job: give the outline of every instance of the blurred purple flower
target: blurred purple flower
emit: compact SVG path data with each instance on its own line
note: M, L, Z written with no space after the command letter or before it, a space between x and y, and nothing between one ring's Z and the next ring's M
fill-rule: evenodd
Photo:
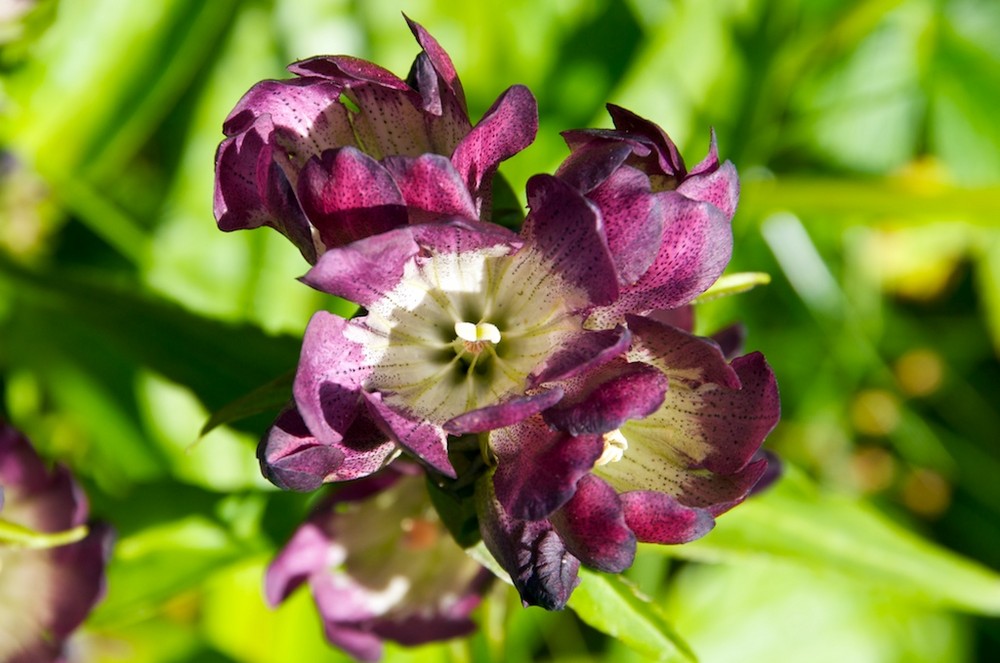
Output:
M627 320L633 341L626 355L587 373L561 383L566 397L540 415L490 433L490 446L497 458L495 473L480 480L477 497L480 525L487 547L509 573L526 603L560 609L573 591L579 563L607 572L618 573L631 566L638 541L666 544L686 543L710 531L715 517L743 501L768 470L769 460L761 451L761 443L778 421L780 408L775 378L760 352L727 361L717 343L653 320L630 315Z
M467 635L476 627L470 617L493 575L470 558L447 534L428 498L423 472L413 464L397 463L374 475L339 487L297 531L268 568L265 581L266 598L273 607L281 603L298 587L308 581L329 642L363 661L377 661L381 656L383 639L413 645Z
M215 214L219 227L225 231L269 225L286 235L312 264L327 249L411 223L424 223L452 216L490 220L492 179L499 163L531 144L537 131L537 106L531 93L524 86L513 86L503 93L474 128L470 122L462 85L446 52L419 24L406 19L421 48L406 82L373 63L347 56L319 56L289 66L296 79L261 81L245 94L224 123L225 138L216 153Z
M43 548L0 542L0 659L8 663L44 663L62 660L64 641L82 622L104 592L105 570L112 535L109 527L92 526L84 539L63 545ZM0 519L13 526L44 534L66 532L84 524L89 516L86 498L68 471L60 465L48 470L25 437L10 426L0 422Z

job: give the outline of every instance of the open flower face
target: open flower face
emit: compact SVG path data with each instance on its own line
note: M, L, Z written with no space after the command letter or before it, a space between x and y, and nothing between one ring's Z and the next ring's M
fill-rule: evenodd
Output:
M492 576L451 540L430 503L422 474L414 465L397 463L377 474L340 488L299 528L268 569L265 586L267 598L272 605L280 604L303 582L309 583L329 641L361 660L374 661L380 657L384 638L411 645L466 635L476 627L470 616Z
M629 340L624 328L594 332L583 328L587 308L613 300L617 290L613 268L600 231L598 214L574 191L556 177L538 176L528 186L532 210L521 237L491 225L462 221L399 229L328 251L304 279L310 285L361 304L368 314L349 321L321 312L315 315L307 330L294 390L297 409L311 436L346 457L353 455L350 430L360 422L370 421L389 438L444 474L455 475L447 456L446 435L483 431L517 422L557 402L563 392L545 386L623 353ZM266 440L262 460L288 466L296 448L315 456L316 445L297 444L290 450L285 436L274 433ZM350 466L323 466L325 481L353 478L375 469Z
M105 568L111 531L106 527L94 526L85 538L64 545L44 548L0 542L0 660L10 663L45 663L62 659L64 641L81 623L103 593ZM84 524L88 514L86 499L66 469L57 467L50 471L21 434L0 421L0 519L15 526L45 534L66 532Z
M477 490L483 537L494 556L507 569L526 602L561 608L574 586L572 578L565 577L566 569L580 562L603 571L620 572L632 564L637 541L666 544L684 543L708 533L716 517L745 499L767 470L768 462L760 453L761 443L779 419L779 405L775 378L759 352L727 362L716 343L644 317L628 316L633 345L624 356L562 383L566 397L540 415L490 433L490 445L498 459L494 475L481 480Z
M464 93L452 63L445 51L418 23L408 22L422 49L406 82L373 63L347 56L318 56L289 66L296 79L261 81L243 96L222 127L227 137L219 146L216 157L215 214L220 228L226 231L268 225L285 234L312 264L324 250L410 223L424 223L452 215L489 219L492 180L498 164L532 142L538 127L534 96L523 86L514 86L503 93L474 128L469 120Z

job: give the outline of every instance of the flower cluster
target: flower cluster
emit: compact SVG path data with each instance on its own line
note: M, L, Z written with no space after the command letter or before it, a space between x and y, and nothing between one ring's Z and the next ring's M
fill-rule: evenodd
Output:
M369 497L388 475L396 487L380 493L383 506L364 506L365 536L347 513L322 511L300 530L269 572L268 595L273 603L308 578L333 643L366 658L374 655L373 637L392 637L406 616L420 612L428 638L450 636L468 615L460 598L478 584L440 567L447 583L421 566L417 575L398 570L410 593L418 585L437 588L439 599L377 601L364 572L352 573L351 554L360 555L369 543L344 543L373 537L376 517L395 537L417 500L396 492L427 490L410 476L415 465L425 473L445 526L454 533L472 530L510 577L525 603L561 609L577 584L580 565L617 573L631 566L638 541L678 545L706 534L717 516L744 500L775 466L760 447L780 415L775 378L759 352L737 357L730 337L697 337L687 325L689 305L718 279L730 259L739 181L732 163L720 161L713 136L708 156L689 170L671 139L657 125L615 105L608 107L615 129L565 131L570 154L554 174L536 174L525 185L529 211L518 233L490 221L490 184L499 162L530 144L537 130L536 104L525 87L511 87L473 128L468 118L462 89L448 56L421 26L409 22L422 50L406 82L370 63L346 57L316 57L289 67L298 79L258 83L227 119L217 158L216 217L222 230L270 225L288 236L312 265L302 281L319 290L357 303L363 312L351 320L317 311L306 330L291 403L263 438L258 452L264 474L279 487L301 491L343 481Z
M99 525L86 529L88 510L86 498L68 471L63 466L48 470L25 437L0 420L0 635L0 660L11 663L44 663L63 660L63 643L81 623L104 592L104 572L109 552L111 528Z

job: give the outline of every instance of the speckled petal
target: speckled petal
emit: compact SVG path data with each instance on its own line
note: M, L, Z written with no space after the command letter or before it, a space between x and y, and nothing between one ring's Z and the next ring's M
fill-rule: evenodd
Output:
M603 451L603 439L598 435L585 435L576 437L549 429L540 417L533 417L513 426L493 431L490 436L490 445L498 460L494 481L496 497L507 513L516 519L535 520L544 518L567 502L572 496L580 479L589 472Z
M526 521L513 518L504 512L493 491L493 480L488 474L476 483L476 505L484 544L497 561L509 574L525 606L535 605L551 610L562 610L578 583L579 560L567 550L565 544L547 520Z
M350 118L359 146L367 153L379 159L391 155L403 155L416 157L433 149L428 133L425 113L422 108L419 94L409 88L397 89L374 84L350 86L343 94L358 110L350 110Z
M644 418L657 410L663 402L669 381L661 370L648 364L636 362L629 363L619 360L607 365L567 386L570 396L544 412L543 417L548 425L573 435L590 434L600 435L614 430L630 419Z
M656 147L658 160L660 168L665 175L671 175L683 179L687 172L682 158L675 144L663 130L656 124L628 110L613 104L608 104L607 109L616 128L621 131L640 136L650 141Z
M619 282L625 285L634 283L647 271L657 257L663 236L667 210L662 197L651 194L649 179L643 172L625 166L618 169L601 184L588 194L588 198L599 208L604 222L608 245L618 273Z
M381 423L382 430L389 435L400 445L441 473L453 478L457 476L448 458L447 449L447 435L440 426L400 413L385 403L380 393L365 392L364 396L370 412L375 420Z
M427 56L429 62L449 93L457 100L461 109L467 114L466 100L464 92L456 70L449 56L436 39L426 31L423 26L403 14L411 31Z
M334 82L342 89L348 85L360 83L373 83L391 89L406 90L410 87L393 73L372 62L352 56L337 55L333 56L316 56L292 63L287 68L289 72L305 77L317 77Z
M563 389L556 387L528 395L513 397L495 405L477 409L455 417L444 424L444 428L449 434L456 435L471 433L478 433L513 425L543 411L559 401L563 395Z
M351 244L326 251L316 265L301 279L307 284L317 289L357 303L363 306L369 306L383 297L395 287L403 277L406 264L421 250L408 227L359 240Z
M670 377L672 389L675 381L693 389L707 383L713 383L734 390L739 389L741 384L736 370L728 364L719 346L713 341L643 316L627 316L627 322L635 340L628 354L629 360L645 362L656 366Z
M579 132L563 132L572 150L570 156L566 158L556 171L556 175L581 192L587 194L611 176L633 152L635 144L625 140L612 140L586 135L580 137ZM581 141L578 145L573 144L577 140Z
M727 160L715 171L701 175L691 175L677 188L677 192L695 200L708 202L719 208L730 220L734 216L738 202L740 188L738 175L735 166Z
M635 534L639 541L662 544L681 544L700 538L709 532L715 525L714 518L707 510L685 506L668 494L654 491L632 491L620 495L627 524Z
M568 339L559 347L553 351L529 377L528 384L533 387L544 383L571 379L606 363L621 355L628 349L631 338L630 332L625 328L620 326L613 329L598 331L581 331Z
M435 154L426 154L416 158L400 157L387 157L382 164L391 174L402 195L408 210L410 223L417 224L454 216L470 219L477 219L475 204L461 176L446 157Z
M298 183L298 197L304 211L319 232L321 240L326 247L340 246L372 235L376 235L406 224L408 219L403 196L389 172L373 159L352 146L328 151L309 160L301 172Z
M481 200L489 186L499 163L518 153L534 141L538 127L537 104L529 89L516 84L504 92L471 131L461 141L450 158L456 169L463 177L469 190L475 199Z
M580 288L587 293L591 305L609 304L618 297L617 273L608 247L602 218L598 209L567 183L551 175L535 175L527 183L528 204L531 210L524 224L523 234L551 264L554 271L558 273L570 284Z
M637 546L636 537L626 523L622 502L614 489L595 475L587 475L580 480L573 498L551 516L550 520L571 554L578 558L583 564L608 573L619 573L630 567L635 557Z

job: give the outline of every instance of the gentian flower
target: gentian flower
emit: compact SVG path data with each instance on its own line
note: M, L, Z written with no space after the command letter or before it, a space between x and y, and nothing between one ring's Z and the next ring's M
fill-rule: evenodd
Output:
M222 231L270 225L288 237L311 264L326 250L410 223L424 223L455 215L488 220L491 212L491 182L499 163L532 143L537 129L537 106L531 93L524 86L513 86L503 93L475 127L471 125L461 84L448 54L419 24L406 19L422 50L414 62L407 82L373 63L347 56L318 56L289 66L296 79L261 81L243 96L224 123L225 138L216 153L215 217Z
M780 416L775 378L760 352L727 361L717 343L645 317L628 316L633 345L624 356L561 384L567 396L555 406L515 425L491 431L490 447L497 458L495 472L479 480L477 503L484 542L501 565L508 571L526 603L560 609L574 588L580 563L607 572L617 573L631 566L638 541L665 544L685 543L706 534L714 524L714 518L745 499L768 470L769 462L759 447Z
M266 474L281 487L310 490L323 481L347 480L373 473L402 448L444 476L456 476L448 457L447 435L481 432L520 421L558 402L563 391L545 384L569 377L621 354L628 346L628 331L621 327L593 332L583 326L589 308L614 301L618 284L596 211L573 188L554 176L539 175L528 183L530 211L520 237L498 226L465 220L400 228L327 251L302 280L313 287L360 304L368 313L349 321L322 311L315 314L307 329L293 390L297 409L282 416L263 441L260 453Z
M738 201L739 183L735 167L729 162L720 163L713 133L708 155L689 171L675 144L659 126L625 109L609 104L608 108L616 129L574 130L562 133L572 152L555 174L572 184L600 210L621 286L621 294L613 303L593 310L591 325L610 326L620 322L626 314L678 308L692 301L720 277L732 254L731 222Z
M381 657L383 639L413 645L467 635L476 627L470 616L494 576L469 557L447 534L429 500L422 471L414 465L399 462L372 476L339 487L297 531L268 568L265 581L265 594L272 607L279 604L304 582L309 584L329 642L363 661L375 661Z
M94 525L82 540L73 532L87 521L88 513L87 499L64 467L47 468L26 439L9 425L0 422L0 518L6 535L0 535L0 659L8 663L45 663L62 659L64 642L81 623L103 594L111 533L108 527ZM25 540L11 541L10 531L27 533ZM61 546L59 539L77 540Z

